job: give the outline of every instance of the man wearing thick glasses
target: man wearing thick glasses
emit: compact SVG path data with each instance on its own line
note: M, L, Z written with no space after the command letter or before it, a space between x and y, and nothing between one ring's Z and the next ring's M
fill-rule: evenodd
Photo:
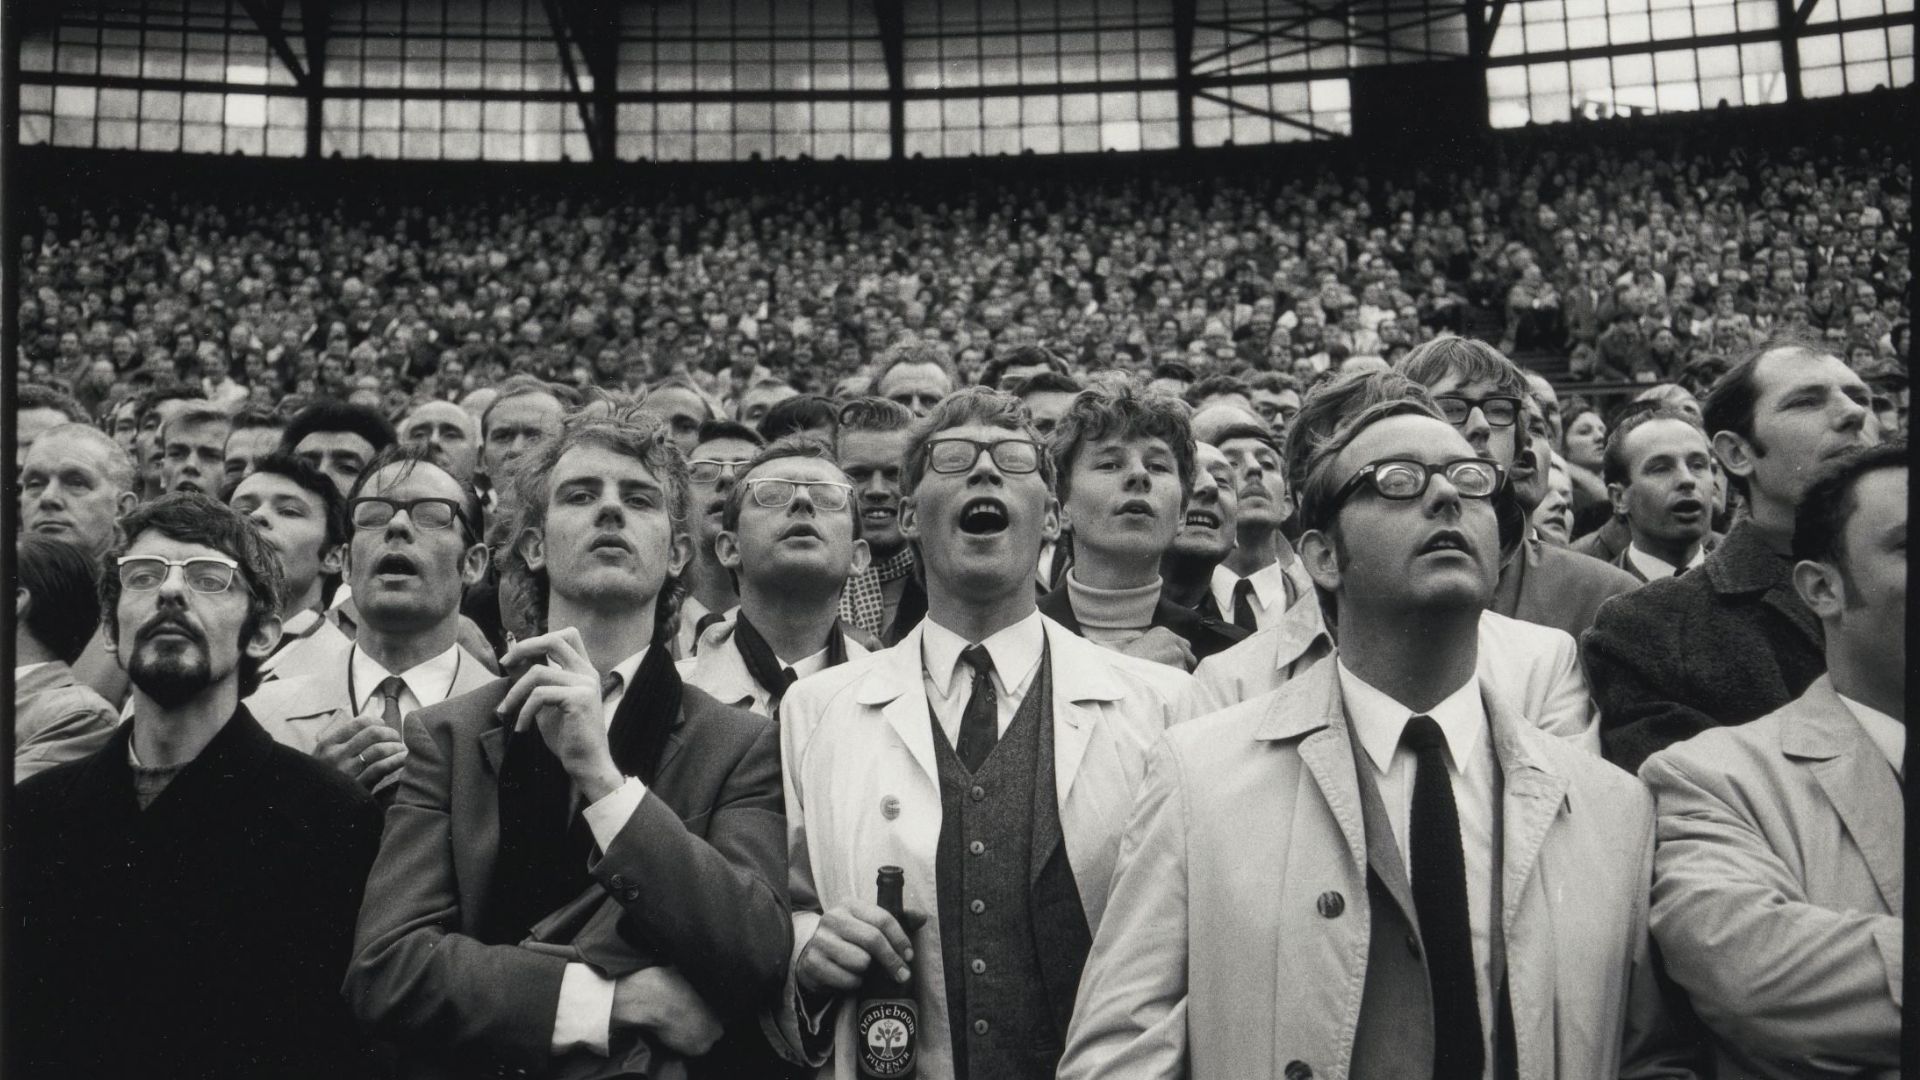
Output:
M1591 625L1602 603L1611 597L1634 590L1641 583L1630 574L1601 561L1543 541L1530 530L1528 511L1513 490L1516 481L1525 482L1535 465L1526 451L1527 433L1522 402L1530 392L1524 373L1506 357L1486 343L1447 335L1417 347L1398 363L1396 370L1427 388L1443 416L1465 437L1477 455L1488 458L1508 470L1506 482L1493 501L1499 516L1502 557L1500 579L1489 609L1504 616L1561 629L1577 640Z
M276 744L241 703L280 634L281 575L276 555L239 513L196 493L180 493L135 509L123 521L127 542L109 555L100 589L105 635L132 684L133 717L95 754L39 774L18 786L9 817L9 963L18 979L12 1063L25 1074L44 1076L261 1076L322 1078L365 1074L365 1043L338 997L361 891L380 836L380 812L365 792L312 758Z
M1016 398L977 387L948 396L914 430L905 455L900 527L926 576L927 617L896 646L796 683L780 706L796 960L776 1021L788 1053L849 1080L861 1069L855 1010L846 999L876 964L919 1002L918 1076L925 1080L1052 1077L1088 944L1101 919L1123 819L1149 748L1167 726L1192 715L1197 687L1185 672L1105 650L1039 615L1031 580L1038 552L1060 527L1052 464ZM873 903L876 870L883 865L903 868L905 909L927 920L908 928Z
M679 663L681 677L723 702L771 717L787 689L797 680L868 653L858 631L839 622L839 602L848 576L868 566L868 552L852 508L852 485L824 442L798 435L777 443L738 468L739 478L727 495L715 547L721 566L735 578L740 601L731 618L707 631L696 657Z
M280 666L278 676L249 698L249 707L278 741L316 756L389 801L405 761L403 722L411 713L482 685L495 677L482 660L458 643L461 595L486 573L488 550L478 533L479 499L473 488L432 460L427 449L395 445L377 456L349 490L345 571L361 620L351 647L313 656L305 671Z
M1346 391L1351 408L1323 437L1288 439L1290 474L1300 476L1301 553L1338 644L1334 655L1278 689L1170 731L1152 755L1122 846L1106 916L1093 943L1061 1078L1407 1077L1478 1080L1500 1077L1687 1075L1663 1010L1650 957L1647 894L1653 845L1651 799L1631 777L1541 730L1479 667L1480 620L1499 577L1499 533L1493 499L1505 478L1413 386L1382 372L1374 394ZM1303 425L1325 393L1316 389L1301 411Z

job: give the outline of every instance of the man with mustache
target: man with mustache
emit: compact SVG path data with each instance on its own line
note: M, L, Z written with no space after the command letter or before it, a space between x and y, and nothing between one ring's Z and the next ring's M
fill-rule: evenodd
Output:
M366 793L313 759L274 743L241 703L279 635L280 573L276 556L237 512L196 493L177 493L136 509L123 521L127 542L112 552L99 590L104 627L133 685L133 715L98 752L21 783L9 808L9 963L19 987L10 1062L31 1075L237 1078L258 1076L330 1078L366 1074L365 1044L338 995L361 889L379 841L380 813Z
M915 573L915 552L900 530L901 477L914 414L907 407L880 397L861 397L842 405L834 446L839 463L854 485L862 532L870 550L871 565L850 578L841 603L842 618L883 641L895 644L918 623L926 611L926 594Z
M1602 737L1609 760L1636 769L1651 753L1709 728L1747 722L1781 707L1799 695L1825 670L1822 625L1791 585L1794 516L1807 487L1822 465L1880 440L1868 387L1825 343L1786 332L1756 346L1716 382L1705 403L1705 428L1730 482L1745 493L1750 514L1733 527L1697 571L1644 586L1603 608L1581 647L1604 727Z
M741 471L764 444L756 431L734 421L710 420L699 424L688 462L694 510L700 515L693 531L696 542L693 559L685 574L686 591L679 604L676 657L687 660L697 654L702 634L732 611L739 601L735 578L721 562L713 544L724 529L725 508Z
M1276 624L1312 588L1281 526L1293 509L1275 437L1263 424L1229 423L1211 438L1233 466L1237 501L1235 549L1217 566L1203 613L1225 620L1250 633Z
M1075 398L1061 419L1051 444L1064 518L1072 530L1075 560L1057 587L1039 602L1040 612L1095 644L1190 671L1198 659L1222 651L1247 635L1236 626L1227 634L1194 612L1164 598L1160 564L1181 526L1193 480L1195 449L1183 405L1161 396L1138 396L1125 389L1118 392L1087 391Z
M1705 560L1710 546L1714 480L1711 448L1704 432L1690 415L1672 408L1658 407L1626 415L1608 434L1603 470L1616 519L1626 522L1632 540L1613 563L1643 581L1663 580L1695 567Z
M780 988L792 942L784 891L776 734L769 720L726 706L679 680L668 649L674 622L660 605L691 557L690 494L684 463L663 424L623 403L610 418L577 418L515 471L513 544L503 579L530 607L520 618L540 631L508 650L508 677L409 717L405 733L408 761L364 905L345 993L358 1017L400 1044L399 1076L497 1075L503 1070L550 1076L672 1075L683 1060L692 1076L729 1075L709 1053L751 1053L755 1017Z
M681 678L723 702L766 716L776 715L780 699L796 680L867 654L868 648L838 620L840 596L848 575L866 567L868 555L852 505L852 486L823 441L797 435L763 450L744 466L727 496L715 548L721 564L737 581L740 602L729 619L708 630L695 657L679 663Z
M389 800L406 757L402 724L409 714L490 682L494 674L459 642L461 595L485 570L489 553L477 534L478 496L416 448L394 447L376 457L349 492L347 516L351 531L344 555L344 569L361 617L358 632L347 649L312 656L302 671L284 667L248 701L249 707L277 741L314 755Z
M1499 577L1498 466L1482 458L1419 392L1369 399L1323 439L1289 438L1290 459L1300 451L1300 554L1338 631L1337 655L1277 690L1172 730L1153 752L1122 845L1106 915L1096 934L1058 1076L1067 1080L1342 1076L1466 1080L1504 1076L1683 1075L1651 961L1646 897L1653 847L1651 799L1629 776L1541 731L1480 670L1478 625Z
M208 496L216 495L224 473L225 444L232 425L231 415L223 409L209 405L194 405L181 410L163 423L159 438L162 451L161 486L164 491L195 491Z
M792 1058L849 1080L862 1068L852 1009L846 1000L876 964L919 1000L918 1075L925 1080L1052 1077L1088 944L1106 909L1107 885L1119 845L1120 808L1131 800L1145 754L1167 725L1192 716L1196 690L1188 674L1101 649L1039 615L1031 569L1042 542L1059 530L1051 465L1016 398L977 387L943 399L912 432L905 454L900 526L926 574L927 617L896 646L798 683L783 700L781 726L796 957L790 986L771 1022ZM873 903L875 874L885 864L904 868L906 908L928 918L911 930Z

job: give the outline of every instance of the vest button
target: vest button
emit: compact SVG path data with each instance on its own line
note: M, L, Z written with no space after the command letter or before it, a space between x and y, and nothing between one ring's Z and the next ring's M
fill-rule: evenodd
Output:
M1339 917L1344 912L1344 898L1338 891L1328 891L1321 894L1317 899L1316 906L1319 914L1326 918L1330 919Z
M1286 1064L1283 1071L1286 1080L1311 1080L1313 1073L1312 1068L1302 1061L1294 1060Z
M984 901L979 899L974 899L969 906L972 913L976 914L980 914L984 912L986 905Z
M969 843L969 849L970 853L976 856L982 855L985 850L985 846L982 841L976 840Z
M987 1034L989 1030L989 1023L984 1019L979 1019L974 1022L973 1027L975 1034L983 1036Z
M970 965L971 970L974 974L979 975L984 974L986 970L986 964L984 960L980 959L974 959Z
M970 790L969 794L972 800L977 802L981 801L985 798L986 794L984 787L975 784Z

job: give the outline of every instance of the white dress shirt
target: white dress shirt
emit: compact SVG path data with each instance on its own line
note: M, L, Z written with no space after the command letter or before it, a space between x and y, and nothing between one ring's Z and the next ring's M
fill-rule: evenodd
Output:
M957 746L961 724L971 693L973 669L961 659L961 653L970 643L929 616L923 623L922 647L923 679L931 711L952 746ZM1021 621L1004 628L981 642L992 659L997 712L997 733L1003 735L1013 719L1039 667L1045 634L1042 617L1036 609Z
M1645 551L1636 545L1629 545L1626 558L1648 582L1670 578L1679 573L1681 568ZM1702 565L1707 553L1704 544L1697 548L1694 555L1686 564L1686 570Z
M564 968L552 1041L552 1052L557 1056L579 1047L604 1057L609 1053L611 1013L615 998L616 981L601 974L586 964L570 963ZM648 789L638 778L627 777L621 786L585 808L582 814L600 850L606 852L643 801ZM620 676L619 689L604 698L603 721L609 728L648 650L643 649L613 667L612 672Z
M1253 593L1250 600L1256 619L1257 628L1263 629L1274 624L1289 605L1285 572L1276 560L1245 578L1253 583ZM1223 564L1215 566L1210 583L1210 591L1223 620L1232 622L1234 617L1234 589L1242 577Z
M827 669L829 649L824 647L811 655L790 663L776 656L776 660L784 667L790 669L798 680Z
M404 685L399 698L399 707L402 718L424 707L445 701L451 693L461 664L468 661L461 656L462 649L456 644L442 653L398 674ZM352 689L352 704L356 715L381 716L383 709L379 690L381 683L394 674L356 645L350 652L350 685Z
M1836 694L1860 724L1885 757L1898 776L1904 781L1904 760L1906 740L1905 724L1891 716L1845 695Z
M1472 679L1424 714L1436 721L1445 738L1464 857L1476 985L1486 1063L1485 1076L1494 1077L1494 988L1500 973L1493 971L1493 915L1499 878L1497 767L1485 708L1476 679ZM1413 871L1408 839L1417 758L1413 751L1401 745L1402 732L1415 712L1358 678L1336 658L1338 677L1347 715L1369 762L1410 880Z

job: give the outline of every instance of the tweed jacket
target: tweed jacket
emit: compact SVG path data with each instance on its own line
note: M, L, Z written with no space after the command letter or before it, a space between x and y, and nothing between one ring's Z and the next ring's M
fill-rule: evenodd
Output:
M1576 640L1591 626L1601 605L1610 598L1637 589L1642 583L1633 576L1602 561L1531 537L1523 541L1519 550L1503 564L1490 610L1508 617L1560 629Z
M872 902L876 868L893 864L905 869L905 907L930 917L914 935L921 1017L920 1080L953 1080L934 876L937 844L943 813L921 653L922 629L916 628L898 645L800 681L782 701L781 735L796 956L811 938L824 910L851 901ZM1174 668L1110 652L1042 619L1052 665L1053 766L1062 835L1089 927L1099 927L1123 824L1150 748L1167 727L1195 715L1199 696L1191 676ZM852 1009L838 1009L832 1050L812 1053L800 1034L791 978L779 1012L766 1018L769 1030L795 1059L820 1067L820 1076L851 1080L856 1076Z
M1582 657L1600 714L1601 739L1606 757L1625 768L1636 769L1651 753L1711 727L1743 723L1773 711L1803 692L1825 669L1823 633L1816 617L1792 589L1789 560L1773 553L1750 522L1738 523L1699 568L1674 578L1645 585L1607 604L1581 642Z
M1713 729L1652 755L1639 772L1655 796L1658 828L1651 927L1673 979L1689 992L1695 1011L1713 1032L1719 1077L1830 1078L1899 1074L1903 966L1904 820L1902 788L1883 753L1822 675L1802 695L1766 716L1739 727Z
M514 682L505 678L412 715L404 735L410 755L367 887L344 991L357 1017L403 1047L402 1077L464 1077L473 1059L488 1059L540 1075L556 1064L550 1051L566 958L552 952L477 941L499 850L499 777L510 725L494 712ZM791 924L781 883L785 871L776 737L770 721L720 704L695 687L683 687L682 707L653 781L638 808L590 871L615 906L723 1019L753 1017L780 986L788 961ZM629 959L587 952L572 959L609 970Z
M1172 730L1156 749L1124 834L1105 919L1097 930L1059 1075L1064 1080L1097 1078L1227 1080L1308 1076L1347 1080L1357 1058L1377 1062L1376 1075L1431 1075L1432 1026L1386 1031L1362 1023L1363 992L1426 1000L1424 961L1410 971L1412 986L1385 989L1368 978L1377 875L1400 912L1414 909L1390 830L1369 840L1355 751L1334 665L1322 663L1277 690ZM1646 924L1653 837L1651 800L1631 776L1537 729L1483 676L1479 682L1502 775L1500 914L1520 1076L1530 1080L1690 1075L1657 989ZM1356 1034L1368 1028L1385 1045L1356 1045ZM1412 952L1426 955L1413 919Z
M76 682L68 665L55 659L39 665L17 679L15 689L14 737L14 781L18 783L53 766L87 757L104 745L119 726L119 711L92 690Z

